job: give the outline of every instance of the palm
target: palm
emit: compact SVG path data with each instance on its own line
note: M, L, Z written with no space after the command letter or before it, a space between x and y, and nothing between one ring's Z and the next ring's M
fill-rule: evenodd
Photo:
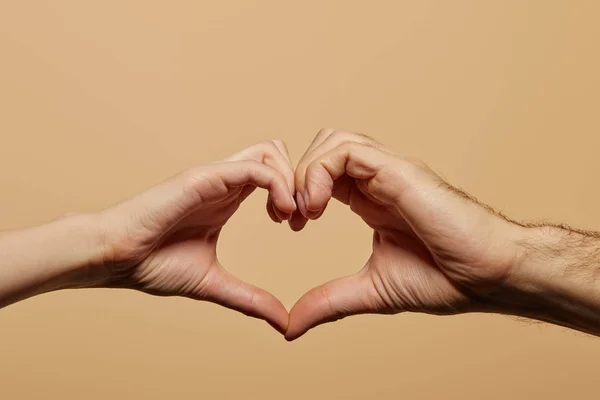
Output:
M103 256L109 278L106 286L135 288L151 294L167 296L183 296L216 303L266 321L282 333L288 324L288 311L271 293L242 281L229 273L219 264L216 252L216 245L221 230L245 199L257 188L267 189L268 193L267 212L276 223L289 218L296 208L292 195L294 191L293 170L284 144L279 141L266 141L245 149L218 162L193 167L130 199L105 211L106 231L106 250Z
M221 229L236 211L243 200L253 189L251 186L244 189L231 189L221 193L213 204L200 207L173 227L160 241L157 246L134 270L134 280L140 285L140 289L149 293L160 295L176 295L194 297L199 297L210 294L205 292L210 283L207 278L212 269L220 268L216 253L216 245Z
M373 252L365 267L365 271L368 275L375 289L372 293L373 312L421 311L438 314L452 312L468 299L458 287L447 278L436 263L424 243L420 240L395 207L386 205L368 192L367 185L360 181L345 181L342 185L351 185L350 189L334 190L338 193L348 193L347 197L337 197L342 201L350 205L353 211L363 219L374 230L373 239Z
M402 311L423 312L435 314L449 314L461 309L468 299L466 295L451 281L446 277L435 263L426 247L417 238L400 233L396 236L381 234L375 231L374 236L373 254L366 266L377 292L377 299L382 308L381 312L398 312Z

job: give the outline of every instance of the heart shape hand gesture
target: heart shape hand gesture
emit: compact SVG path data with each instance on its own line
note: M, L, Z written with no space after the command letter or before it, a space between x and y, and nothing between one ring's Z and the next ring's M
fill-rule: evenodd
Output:
M510 275L518 250L519 228L446 183L423 163L396 155L372 139L360 134L323 129L316 137L294 171L284 144L278 140L258 144L219 162L192 168L133 198L99 213L98 223L103 250L98 268L90 268L81 286L126 287L157 295L186 297L214 302L266 321L292 341L313 327L351 315L365 313L393 314L405 311L447 314L482 310L487 307L486 294L491 292ZM222 228L239 206L258 187L268 190L267 212L274 221L288 220L292 229L301 230L309 220L319 218L332 198L345 204L373 230L373 253L359 272L312 289L299 299L290 312L270 293L241 281L230 274L220 265L216 252L216 244Z

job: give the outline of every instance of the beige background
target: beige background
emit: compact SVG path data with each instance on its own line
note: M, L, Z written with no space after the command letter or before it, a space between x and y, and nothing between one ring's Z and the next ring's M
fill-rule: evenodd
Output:
M587 229L599 229L600 115L599 3L594 1L219 1L0 1L0 229L40 224L66 211L98 211L193 164L215 159L265 138L285 139L296 161L319 128L329 126L369 133L399 152L422 158L453 182L516 218L562 221ZM210 304L181 299L160 299L128 291L89 290L54 293L28 300L0 311L0 398L13 399L200 398L223 399L361 399L365 398L524 399L598 398L597 374L600 363L600 340L559 328L491 315L440 317L413 315L356 317L317 329L291 345L265 324ZM263 193L253 196L227 226L219 248L223 264L242 278L271 290L289 307L311 286L360 268L370 249L370 232L346 208L332 205L325 217L298 234L268 221Z

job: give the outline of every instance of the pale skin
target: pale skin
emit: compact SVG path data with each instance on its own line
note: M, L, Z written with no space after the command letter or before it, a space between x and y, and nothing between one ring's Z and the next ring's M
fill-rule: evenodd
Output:
M266 291L243 282L230 274L220 265L216 252L216 245L222 228L240 205L257 187L268 190L267 212L276 223L290 217L296 206L293 198L294 188L293 170L284 144L279 141L265 141L215 163L193 167L130 199L96 214L70 215L41 227L1 234L0 240L0 307L39 293L65 288L94 287L115 287L135 289L155 295L168 296L182 296L198 300L210 301L264 320L284 334L288 321L288 312L278 299Z
M155 295L178 296L213 302L264 320L292 341L316 326L355 314L417 312L441 315L474 312L489 312L516 315L553 323L593 334L600 334L600 235L558 226L532 226L512 221L449 185L423 163L396 154L368 136L325 128L317 135L295 169L282 141L265 141L215 163L194 167L130 199L96 214L69 215L39 227L0 234L0 307L35 295L64 288L117 287L134 289ZM243 282L228 273L218 261L216 246L220 231L245 198L257 187L268 190L267 212L274 222L288 221L293 230L302 230L308 221L325 215L328 201L342 201L373 230L372 255L356 273L312 288L289 311L270 293Z

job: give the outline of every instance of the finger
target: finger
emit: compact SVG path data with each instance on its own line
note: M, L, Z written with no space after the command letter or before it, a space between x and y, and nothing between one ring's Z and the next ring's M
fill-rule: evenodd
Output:
M296 189L299 194L300 199L299 203L303 203L304 207L299 206L304 215L311 219L318 215L321 210L312 210L305 207L307 201L303 198L306 186L306 170L312 162L333 149L345 143L357 143L367 145L380 149L384 148L378 142L362 134L343 131L327 130L322 130L313 143L312 148L308 150L302 158L297 167L295 173Z
M308 154L317 147L325 140L331 135L336 132L336 129L332 128L324 128L319 130L319 131L305 152L303 157Z
M333 194L335 181L344 175L354 178L357 183L363 185L366 192L383 206L390 206L394 208L414 233L425 243L432 241L440 248L452 248L460 237L465 241L472 240L472 231L495 221L496 215L463 192L447 184L427 166L419 161L396 156L384 150L365 144L346 142L322 155L307 166L304 181L303 203L300 208L316 214L325 207ZM468 219L456 218L457 215L471 215Z
M280 152L284 157L287 161L289 166L293 173L293 164L291 158L289 154L289 151L284 141L278 140L272 140L273 144L278 148Z
M243 150L226 158L224 161L236 161L251 160L260 162L280 172L285 178L291 193L294 193L295 187L293 167L285 143L279 140L266 140ZM288 219L288 217L282 219Z
M272 202L270 199L270 195L269 198L266 204L266 209L269 216L273 221L277 223L281 223L282 219L276 212Z
M257 161L230 161L217 163L191 168L146 191L132 199L119 205L130 215L139 215L146 212L152 216L152 222L158 230L169 229L203 204L211 204L222 200L229 195L232 188L241 188L241 195L246 196L254 189L248 187L260 187L269 191L273 204L280 210L290 215L296 208L290 189L283 175L277 171Z
M240 312L248 316L264 320L281 333L284 334L286 330L288 322L288 313L283 304L267 291L245 282L232 275L220 266L212 268L204 280L206 283L199 292L193 294L191 297L202 300L210 301L220 305Z
M268 190L273 205L281 211L287 214L291 214L296 208L289 186L284 176L277 170L257 161L240 161L236 162L228 162L213 164L211 173L198 174L197 179L192 179L192 183L197 185L192 189L198 189L202 193L202 186L208 186L207 189L213 184L215 179L219 180L227 187L238 187L248 185L248 184Z
M302 207L312 213L317 213L325 207L333 194L335 181L345 175L354 178L356 182L364 186L371 197L383 206L390 206L394 208L414 233L424 241L432 238L439 242L441 238L446 238L449 246L456 242L456 235L463 234L466 239L469 235L466 231L474 224L480 224L493 214L466 195L447 184L423 163L397 156L372 146L347 141L312 162L306 169ZM450 218L454 215L473 215L467 222L461 218ZM352 205L357 206L360 201L354 201Z
M278 148L280 152L283 156L286 161L289 168L284 175L290 187L291 194L295 194L295 186L294 167L287 147L283 141L279 140L272 140L273 144ZM281 220L291 220L293 214L287 214L279 212L275 207L274 210Z
M319 325L341 319L347 316L374 312L378 311L373 301L376 297L376 292L368 274L362 272L354 275L333 280L323 285L313 288L300 298L290 311L288 328L285 334L286 340L291 341L301 336L310 329Z
M280 216L280 219L287 220L292 230L297 231L301 230L305 226L307 221L298 210L295 210L291 216ZM295 188L295 179L293 171L294 167L290 156L287 147L283 141L275 140L273 142L284 156L288 162L290 168L291 174L289 178L294 186ZM297 206L297 200L296 203Z
M352 142L367 144L377 148L384 148L381 144L375 140L363 134L339 130L329 129L322 129L319 133L309 148L305 153L298 164L296 171L296 173L304 171L307 165L313 160L317 158L321 155L342 144Z
M278 219L274 222L282 222L283 220L287 220L291 219L292 213L286 213L282 211L280 211L277 207L276 208L272 202L272 199L270 195L269 195L267 199L267 208L272 210L275 215Z
M308 221L308 219L297 210L293 213L291 218L288 222L291 229L296 232L301 231L306 225Z
M389 196L388 203L393 199L394 193L389 193L384 190L393 188L396 183L385 176L377 181L372 180L382 171L387 171L399 161L389 154L371 146L354 142L346 142L334 148L311 162L306 168L304 179L303 207L310 212L317 213L324 208L333 195L335 181L346 175L359 181L365 181L368 189L375 198Z
M325 212L327 207L327 203L325 206L321 208L321 210L315 213L314 216L311 217L311 220L316 220L322 217L322 216Z
M336 199L346 205L350 205L350 201L353 189L355 185L354 179L347 175L344 175L336 180L332 192L332 197Z
M305 226L307 221L298 210L295 210L291 216L279 217L283 220L287 220L292 230L297 231L301 230ZM295 188L295 179L293 169L294 169L292 161L288 151L287 147L283 141L275 140L273 142L284 156L287 160L291 170L291 174L290 179ZM297 199L296 201L296 207L297 205Z
M325 128L320 130L314 138L301 158L296 168L295 175L296 186L297 190L296 197L296 202L298 206L298 209L293 219L294 223L289 223L293 230L300 231L307 223L309 218L314 217L316 214L307 211L304 206L304 201L302 195L304 187L298 191L298 184L303 182L302 176L303 177L305 161L308 157L307 156L329 136L336 131L332 128Z
M301 212L300 208L303 201L300 190L295 194L296 202L298 206L298 210L294 212L291 219L289 220L289 224L292 230L299 231L303 229L308 222L308 218ZM332 128L326 128L320 130L314 138L301 159L299 166L302 165L302 159L331 134L336 130ZM308 213L306 211L304 212L311 217L315 215ZM297 173L295 173L295 182L297 179Z
M253 193L256 189L256 187L251 185L248 185L244 186L239 196L240 197L240 201L242 202Z

